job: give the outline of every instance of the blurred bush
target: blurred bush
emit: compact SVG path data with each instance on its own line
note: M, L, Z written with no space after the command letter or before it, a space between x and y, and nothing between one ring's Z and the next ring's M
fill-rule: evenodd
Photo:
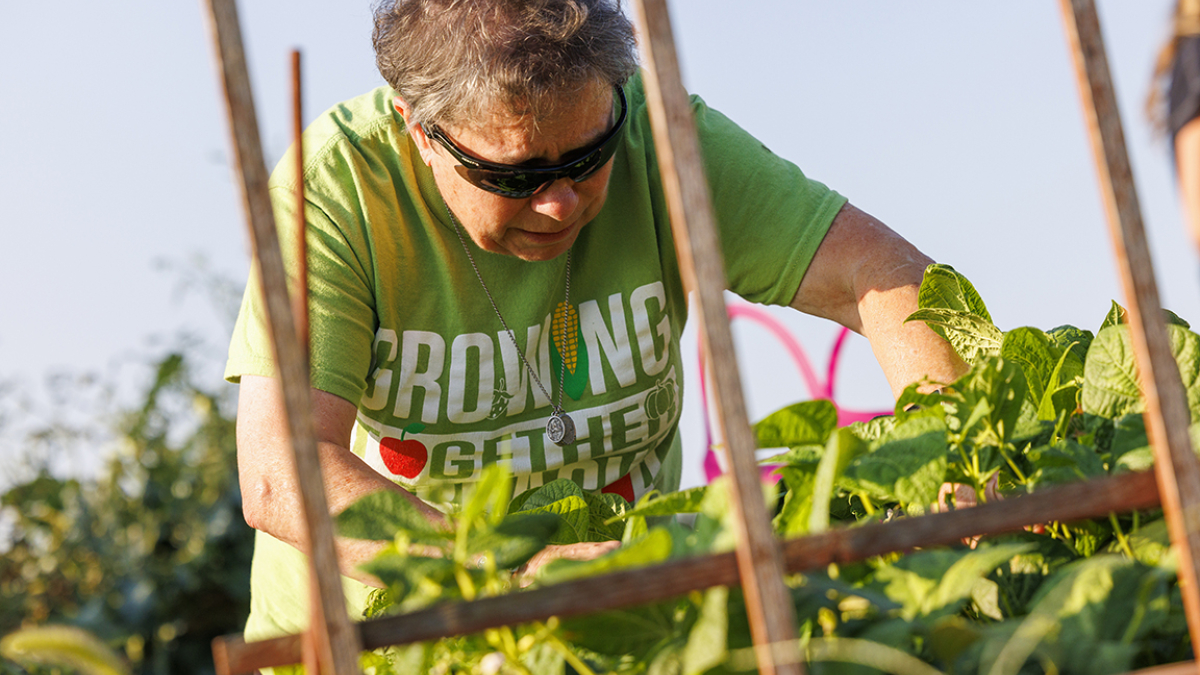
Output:
M243 521L236 472L233 388L209 391L197 385L182 351L162 357L154 366L152 382L135 406L111 408L98 423L109 426L110 449L95 477L60 477L43 458L36 474L0 488L0 521L9 521L0 531L0 637L19 628L50 623L73 625L93 633L127 659L134 674L180 675L214 673L209 642L218 635L240 631L248 611L252 531ZM28 432L17 454L44 453L53 445L44 441L59 432L52 425ZM0 675L55 671L27 671L11 661L0 661Z

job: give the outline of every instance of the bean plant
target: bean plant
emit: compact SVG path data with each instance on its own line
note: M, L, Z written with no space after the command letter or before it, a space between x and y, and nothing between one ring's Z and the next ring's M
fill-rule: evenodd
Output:
M833 528L922 516L932 510L968 506L960 500L982 503L1096 477L1149 469L1153 465L1125 311L1115 304L1095 332L1076 327L999 329L971 283L950 266L929 267L911 321L923 321L952 344L971 370L954 383L916 382L898 399L894 414L840 428L831 401L796 402L754 425L759 447L780 449L767 461L781 480L764 484L764 498L774 510L773 528L780 537L796 537ZM791 575L787 579L798 622L796 645L812 674L877 673L1104 674L1179 661L1193 657L1171 548L1160 509L1082 521L1044 523L1020 533L985 537ZM588 493L564 479L515 496L506 467L491 466L454 516L452 530L437 530L397 496L373 494L338 516L342 535L387 541L387 548L364 568L387 585L374 596L363 618L419 609L437 603L516 593L524 582L512 573L546 545L619 539L623 546L593 562L554 561L531 580L539 586L733 548L734 532L725 480L671 494L651 494L631 505L618 496ZM718 587L643 606L379 650L363 656L367 673L611 673L661 675L754 672L756 667L741 590ZM1200 339L1181 318L1167 312L1169 337L1194 419L1200 411Z

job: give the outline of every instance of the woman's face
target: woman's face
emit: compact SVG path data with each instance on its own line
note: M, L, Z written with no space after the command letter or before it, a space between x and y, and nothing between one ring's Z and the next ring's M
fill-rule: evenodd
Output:
M482 190L461 177L455 167L459 164L446 149L430 139L418 128L409 128L426 164L430 166L442 196L472 240L483 250L515 256L528 261L543 261L557 257L569 249L584 226L596 216L605 202L612 161L578 184L569 178L559 179L535 195L520 199L507 198ZM537 166L558 164L581 149L593 146L614 125L614 92L610 85L594 82L560 105L560 110L548 119L535 120L498 109L471 126L449 126L441 127L450 140L469 156L500 164Z

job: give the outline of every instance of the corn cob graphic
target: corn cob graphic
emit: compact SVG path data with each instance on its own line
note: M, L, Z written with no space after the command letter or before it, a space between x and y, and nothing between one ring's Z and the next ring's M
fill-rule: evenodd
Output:
M556 348L560 351L567 370L571 375L575 374L578 363L578 347L579 317L576 308L562 301L555 308L551 326L552 337Z

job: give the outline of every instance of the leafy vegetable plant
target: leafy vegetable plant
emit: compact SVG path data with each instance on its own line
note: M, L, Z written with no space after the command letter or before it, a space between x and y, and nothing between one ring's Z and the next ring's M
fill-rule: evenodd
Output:
M913 321L923 321L951 343L972 369L955 383L917 383L902 394L892 415L838 429L836 412L829 401L805 401L777 411L754 426L760 447L782 449L766 462L779 467L780 484L764 487L764 498L775 507L774 530L789 537L951 508L959 485L980 502L1098 476L1149 468L1152 462L1125 313L1116 303L1095 332L1075 327L999 329L972 284L947 265L928 268ZM799 626L797 641L812 673L1115 673L1189 658L1191 651L1170 547L1160 510L1078 522L1050 522L1026 532L885 556L788 578ZM619 539L624 544L610 555L588 562L557 561L541 569L533 583L544 584L732 548L733 532L725 482L627 503L620 496L588 494L569 481L557 481L514 497L505 467L489 467L446 531L434 529L400 497L374 494L339 516L342 535L387 541L386 550L365 568L385 583L366 613L370 616L517 590L512 572L546 545ZM740 589L713 588L668 602L390 649L364 656L369 672L587 673L674 674L751 672L756 668ZM1168 313L1171 344L1194 418L1200 413L1200 339L1182 319Z

